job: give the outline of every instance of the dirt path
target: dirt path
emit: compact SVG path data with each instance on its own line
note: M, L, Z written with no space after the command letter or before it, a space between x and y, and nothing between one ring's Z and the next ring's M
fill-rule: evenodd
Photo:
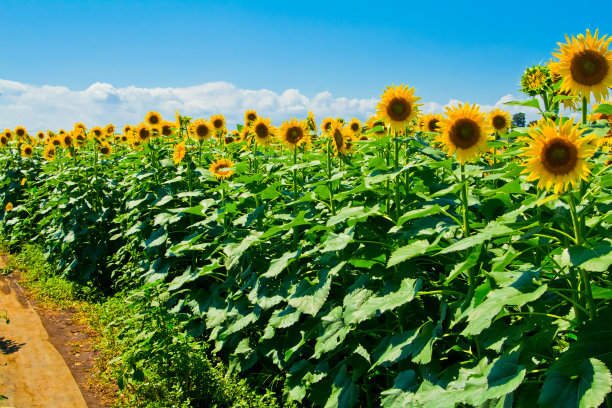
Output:
M89 407L64 359L50 340L49 335L36 311L26 297L13 276L0 276L0 311L8 314L10 325L0 320L0 393L8 397L8 401L0 402L0 406L19 408L34 408L38 407L53 408Z

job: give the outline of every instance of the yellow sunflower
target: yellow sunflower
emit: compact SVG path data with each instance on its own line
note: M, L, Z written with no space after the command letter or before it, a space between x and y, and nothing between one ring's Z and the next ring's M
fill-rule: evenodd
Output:
M226 121L225 117L221 114L217 114L212 116L211 115L210 122L216 135L220 135L224 133L223 131L226 129Z
M310 146L311 139L308 133L308 125L306 120L301 120L290 118L290 121L284 121L281 126L279 131L281 140L288 148L293 149L298 147L304 144L307 150Z
M559 59L559 71L562 78L561 91L569 92L573 95L581 94L589 103L591 93L593 94L595 101L600 101L606 97L612 84L612 50L607 50L612 36L606 40L606 35L599 39L597 29L593 37L588 29L585 36L581 34L570 39L566 34L567 44L557 43L560 47L559 53L553 55Z
M100 139L103 135L103 131L101 127L97 126L90 129L90 134L93 134L95 138Z
M323 135L327 135L331 130L334 123L338 120L330 117L328 117L324 119L323 120L321 124L321 131Z
M211 163L209 167L209 171L218 179L222 179L231 177L234 173L234 167L233 169L234 164L231 160L219 157L215 162Z
M509 112L496 108L487 114L487 121L490 128L493 132L497 132L499 134L506 134L511 126L512 120Z
M186 147L184 142L180 143L179 143L174 146L173 157L174 164L177 165L184 159L186 152Z
M53 137L49 139L49 144L55 147L60 147L62 146L62 142L60 138L57 136L53 136Z
M189 131L192 138L200 142L209 139L213 136L213 131L212 127L209 122L205 119L199 119L190 124Z
M332 124L332 128L328 131L331 138L335 156L344 155L348 154L350 152L351 144L351 137L348 128L343 128L341 124L337 120Z
M409 88L403 85L397 87L393 86L386 88L377 107L377 114L378 118L382 119L384 123L389 125L391 130L399 130L409 125L411 121L417 117L419 112L417 107L422 104L415 103L422 98L414 96L414 88Z
M357 139L358 139L362 131L362 125L358 118L352 118L347 127L350 132L352 138Z
M440 129L439 122L443 119L443 115L439 113L431 113L423 116L419 119L422 121L422 128L421 126L422 131L432 133L439 133Z
M252 132L252 130L247 126L243 126L243 127L240 133L240 139L243 140L248 141L250 136L249 136Z
M60 138L61 143L63 148L69 148L73 143L73 139L71 134L69 133L64 133Z
M106 135L113 135L115 132L115 126L112 124L108 124L104 129Z
M107 142L102 142L100 145L99 150L102 155L107 156L111 154L112 150L110 144Z
M27 134L25 127L19 126L17 127L16 127L14 132L16 137L20 139L24 138Z
M7 146L9 142L9 139L4 135L6 134L2 134L1 136L0 134L0 146L3 147Z
M593 113L591 116L591 122L594 122L598 120L608 120L612 119L612 114L597 113ZM602 104L612 104L612 102L609 97L605 99L600 103L595 103L592 107L592 111L594 111Z
M315 135L318 131L316 121L314 115L312 111L309 111L308 114L307 120L308 126L313 133L314 131Z
M24 144L21 148L21 155L27 157L31 157L33 154L33 150L32 146L28 144Z
M44 150L43 157L48 161L53 161L55 157L56 153L55 149L53 145L47 145Z
M156 126L158 125L162 122L162 118L160 114L154 111L150 111L146 114L145 118L145 122L152 126Z
M246 110L244 116L244 121L246 125L250 125L258 119L258 116L256 111L254 110Z
M8 202L10 203L7 203L5 207L5 211L8 212L12 210L13 209L13 205L12 202Z
M271 125L271 119L259 117L252 124L251 128L251 132L254 136L257 143L261 145L269 145L275 136L277 132L276 128Z
M86 138L82 131L74 131L73 135L74 139L76 145L81 146L82 146L85 144L86 140Z
M43 131L38 131L36 137L40 140L44 140L46 136L45 132Z
M163 122L160 126L159 131L160 129L160 134L165 137L171 137L175 135L175 126L176 126L175 122L163 121Z
M13 136L13 134L11 130L7 128L7 129L4 130L3 135L5 137L9 140L11 140Z
M457 158L462 165L467 161L477 157L481 153L485 152L489 149L487 141L489 130L485 118L485 114L480 112L479 108L476 104L472 105L459 103L458 107L446 107L446 116L439 121L442 132L436 140L441 143L450 156L455 152Z
M531 96L535 96L548 89L552 84L552 80L549 68L545 65L535 65L526 69L521 78L520 82L523 92Z
M547 190L552 189L557 195L563 192L570 185L578 187L580 179L586 180L590 172L590 164L585 160L593 155L596 148L588 143L593 139L589 137L580 137L584 130L573 124L573 119L568 120L563 124L558 126L551 119L543 119L537 128L531 128L527 130L529 137L521 140L527 144L521 155L525 161L526 168L522 171L527 174L527 181L539 179L538 188Z
M134 140L138 140L140 144L146 142L151 138L152 134L152 133L148 126L146 122L142 122L136 126L133 131L134 133Z
M373 135L378 139L379 139L386 136L387 134L387 128L384 123L383 120L378 118L374 115L371 115L366 123L366 127L370 130L371 130L377 127L381 127L381 129L371 133L368 133Z
M76 122L74 126L74 130L80 130L84 132L87 130L86 126L81 122Z

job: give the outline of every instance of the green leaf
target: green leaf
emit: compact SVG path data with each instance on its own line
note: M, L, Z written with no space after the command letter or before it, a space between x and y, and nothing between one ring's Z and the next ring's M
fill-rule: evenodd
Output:
M327 222L327 227L332 226L337 224L348 219L352 220L361 221L365 220L370 215L376 213L379 209L379 205L378 205L366 210L365 207L348 207L342 208L340 212L335 215L330 217Z
M412 345L420 332L421 328L411 330L391 336L385 337L372 353L372 357L375 361L375 362L370 369L371 370L380 365L385 366L389 366L409 357L414 352Z
M520 101L513 101L505 102L504 104L508 105L521 106L537 108L539 110L541 110L539 101L536 99L530 99L532 100Z
M282 256L271 261L267 272L266 272L261 276L264 277L269 278L278 276L288 265L296 259L297 252L285 252Z
M594 112L597 113L607 114L612 115L612 105L610 104L609 104L601 103Z
M477 234L470 236L452 244L438 253L443 254L466 249L496 237L513 234L515 230L505 225L501 224L496 221L493 221Z
M420 255L423 255L431 249L437 247L431 245L428 240L419 240L407 245L397 249L391 255L388 262L387 267L389 268L402 262Z
M251 234L242 239L240 242L234 243L230 243L226 244L223 251L227 256L226 261L227 269L230 269L237 264L239 260L242 255L251 245L259 240L262 234L261 232L256 231L252 231Z
M575 246L565 249L558 262L563 266L573 265L574 266L578 266L588 271L597 272L606 272L611 264L612 266L612 246L608 245L598 245L597 247L590 249L580 246Z
M443 209L438 205L437 204L430 206L426 206L422 208L413 210L407 212L398 219L397 225L400 226L404 224L404 223L408 221L416 218L420 218L440 213Z
M145 242L145 247L148 253L149 252L157 248L166 242L168 235L166 228L162 226L151 234L151 236Z
M331 393L324 407L325 408L351 408L357 403L359 394L358 393L357 388L353 382L352 377L347 374L347 365L343 363L334 379L332 386Z
M319 282L315 285L311 284L308 280L302 280L298 285L295 294L288 299L288 303L305 314L316 315L323 305L329 294L331 286L332 279L344 266L347 262L342 262L332 269L322 269L319 273Z
M561 371L554 369L548 370L538 402L541 407L546 408L597 408L602 404L606 396L612 389L612 377L609 370L603 362L594 358L590 358L582 362L577 368L575 376L571 376Z
M451 282L460 274L466 271L475 266L478 262L481 252L483 244L481 242L476 248L466 259L466 260L456 265L455 266L448 277L444 282L443 285L447 285Z
M396 408L400 407L409 408L422 408L421 404L414 400L414 393L418 388L415 371L411 370L400 372L394 382L393 388L382 392L381 395L382 399L381 404L381 408Z
M338 251L343 249L353 240L354 234L354 227L348 227L345 231L339 234L332 232L329 233L323 247L322 252Z
M315 351L312 357L319 359L321 355L337 348L344 340L350 329L348 326L346 326L342 317L342 306L338 306L331 310L329 314L321 318L321 326L315 347Z

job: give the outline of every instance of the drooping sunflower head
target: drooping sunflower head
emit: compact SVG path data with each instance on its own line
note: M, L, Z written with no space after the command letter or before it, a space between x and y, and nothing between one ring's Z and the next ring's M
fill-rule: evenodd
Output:
M552 80L549 69L547 65L534 65L531 67L526 69L520 80L521 87L521 91L531 96L535 96L548 89L552 84Z
M382 119L384 123L389 125L392 130L399 130L405 127L418 116L419 112L418 108L421 104L415 103L422 98L414 96L414 88L409 88L403 84L397 87L393 86L387 88L381 96L381 100L377 106L377 114L378 118Z
M247 110L246 112L245 110L244 119L245 125L250 125L258 119L258 116L256 111L254 110Z
M17 138L22 139L26 137L27 133L25 127L19 126L17 128L16 126L14 133Z
M154 111L150 111L146 114L145 118L145 122L152 126L156 126L158 125L162 122L162 118L160 114Z
M269 145L275 136L277 132L276 128L271 125L271 119L259 117L252 123L250 131L254 136L256 142L261 145Z
M449 155L457 154L455 155L462 165L467 161L475 158L488 150L488 138L489 128L486 123L485 114L480 112L479 108L476 104L472 105L459 103L458 107L446 107L446 116L439 121L442 132L436 140L441 143Z
M379 139L387 135L387 127L382 119L378 118L375 114L369 117L367 123L366 121L366 126L369 130L368 133ZM378 129L373 132L369 132L374 129Z
M362 132L362 125L358 118L352 118L347 127L350 132L351 136L354 138L358 138L358 137Z
M225 179L231 177L234 173L234 167L233 169L234 164L231 160L219 157L216 161L212 162L209 167L209 171L212 173L215 178L220 179Z
M351 147L351 141L350 129L343 127L341 123L337 121L334 121L331 128L328 133L329 137L331 138L331 142L334 152L335 157L336 156L349 154Z
M555 194L559 194L566 190L568 186L572 185L577 188L581 179L587 180L591 165L587 160L595 152L595 147L590 144L592 139L588 137L580 137L584 130L579 128L578 124L574 125L573 118L564 122L561 117L559 127L551 119L543 119L538 126L527 130L529 137L520 140L525 143L525 148L521 155L525 161L523 173L527 173L527 181L539 179L538 188L549 190L553 190Z
M213 135L213 131L212 127L209 122L205 119L199 119L190 124L189 131L192 138L197 141L201 142L205 140L210 139Z
M25 157L31 157L33 154L33 148L32 146L28 144L24 144L21 148L21 155Z
M148 126L146 122L141 122L141 123L137 125L133 131L135 136L134 139L139 141L139 143L143 143L148 141L152 136L152 133Z
M612 50L607 50L612 36L606 40L606 35L599 39L597 29L594 36L587 29L586 36L581 34L570 39L566 34L566 44L558 43L560 52L552 54L559 59L559 72L562 78L561 91L568 92L572 95L582 95L590 103L590 95L593 94L595 101L600 101L606 97L612 84Z
M440 133L440 128L439 124L443 117L443 115L439 113L432 113L424 115L419 119L423 122L421 126L422 131L432 133Z
M301 120L290 118L290 121L284 121L279 130L279 136L281 140L288 148L293 149L303 145L308 149L312 140L308 134L308 125L306 120L301 119Z
M163 121L159 128L160 132L161 135L165 137L171 137L175 135L176 124L175 122Z
M104 130L107 136L108 135L113 135L115 132L115 127L112 123L105 126Z
M487 121L490 128L493 132L497 132L499 134L506 134L511 126L512 120L509 112L500 109L496 107L487 116Z
M186 147L184 142L180 143L178 143L174 146L173 157L174 164L177 165L184 159L186 152Z
M250 140L250 135L252 134L252 130L247 126L243 126L242 130L240 132L240 140L242 140L246 141Z
M312 111L309 111L308 114L307 121L310 131L317 135L318 131L318 130L316 122L314 115Z

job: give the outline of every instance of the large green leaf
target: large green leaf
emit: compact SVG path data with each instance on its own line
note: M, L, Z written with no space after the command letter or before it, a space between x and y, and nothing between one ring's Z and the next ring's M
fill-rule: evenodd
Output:
M436 245L431 245L428 240L419 240L407 245L397 249L391 255L388 262L387 267L391 267L400 263L406 260L413 258L417 256L422 255L431 250L438 248Z
M281 273L288 265L296 259L297 251L293 252L285 252L282 256L271 261L267 272L262 275L262 276L267 278L271 277L275 277Z
M343 268L346 262L343 262L331 269L322 269L319 273L318 283L313 284L306 280L302 280L298 285L295 294L288 299L288 303L305 314L316 315L323 305L329 294L333 277Z
M342 364L332 383L331 393L324 408L351 408L358 402L358 391L353 381L352 377L348 373L346 364Z
M315 344L315 351L313 355L317 359L321 357L321 355L337 348L344 340L350 330L349 326L346 326L342 317L342 306L338 306L331 310L329 314L321 318L321 328Z
M490 223L482 230L476 234L465 238L443 249L440 253L441 254L462 250L475 246L483 242L491 239L491 238L508 235L515 233L514 229L494 221Z
M259 240L263 233L257 231L253 231L250 235L247 236L240 241L236 243L230 243L226 244L224 248L224 252L227 256L226 261L227 268L230 269L237 264L241 256L251 245Z

